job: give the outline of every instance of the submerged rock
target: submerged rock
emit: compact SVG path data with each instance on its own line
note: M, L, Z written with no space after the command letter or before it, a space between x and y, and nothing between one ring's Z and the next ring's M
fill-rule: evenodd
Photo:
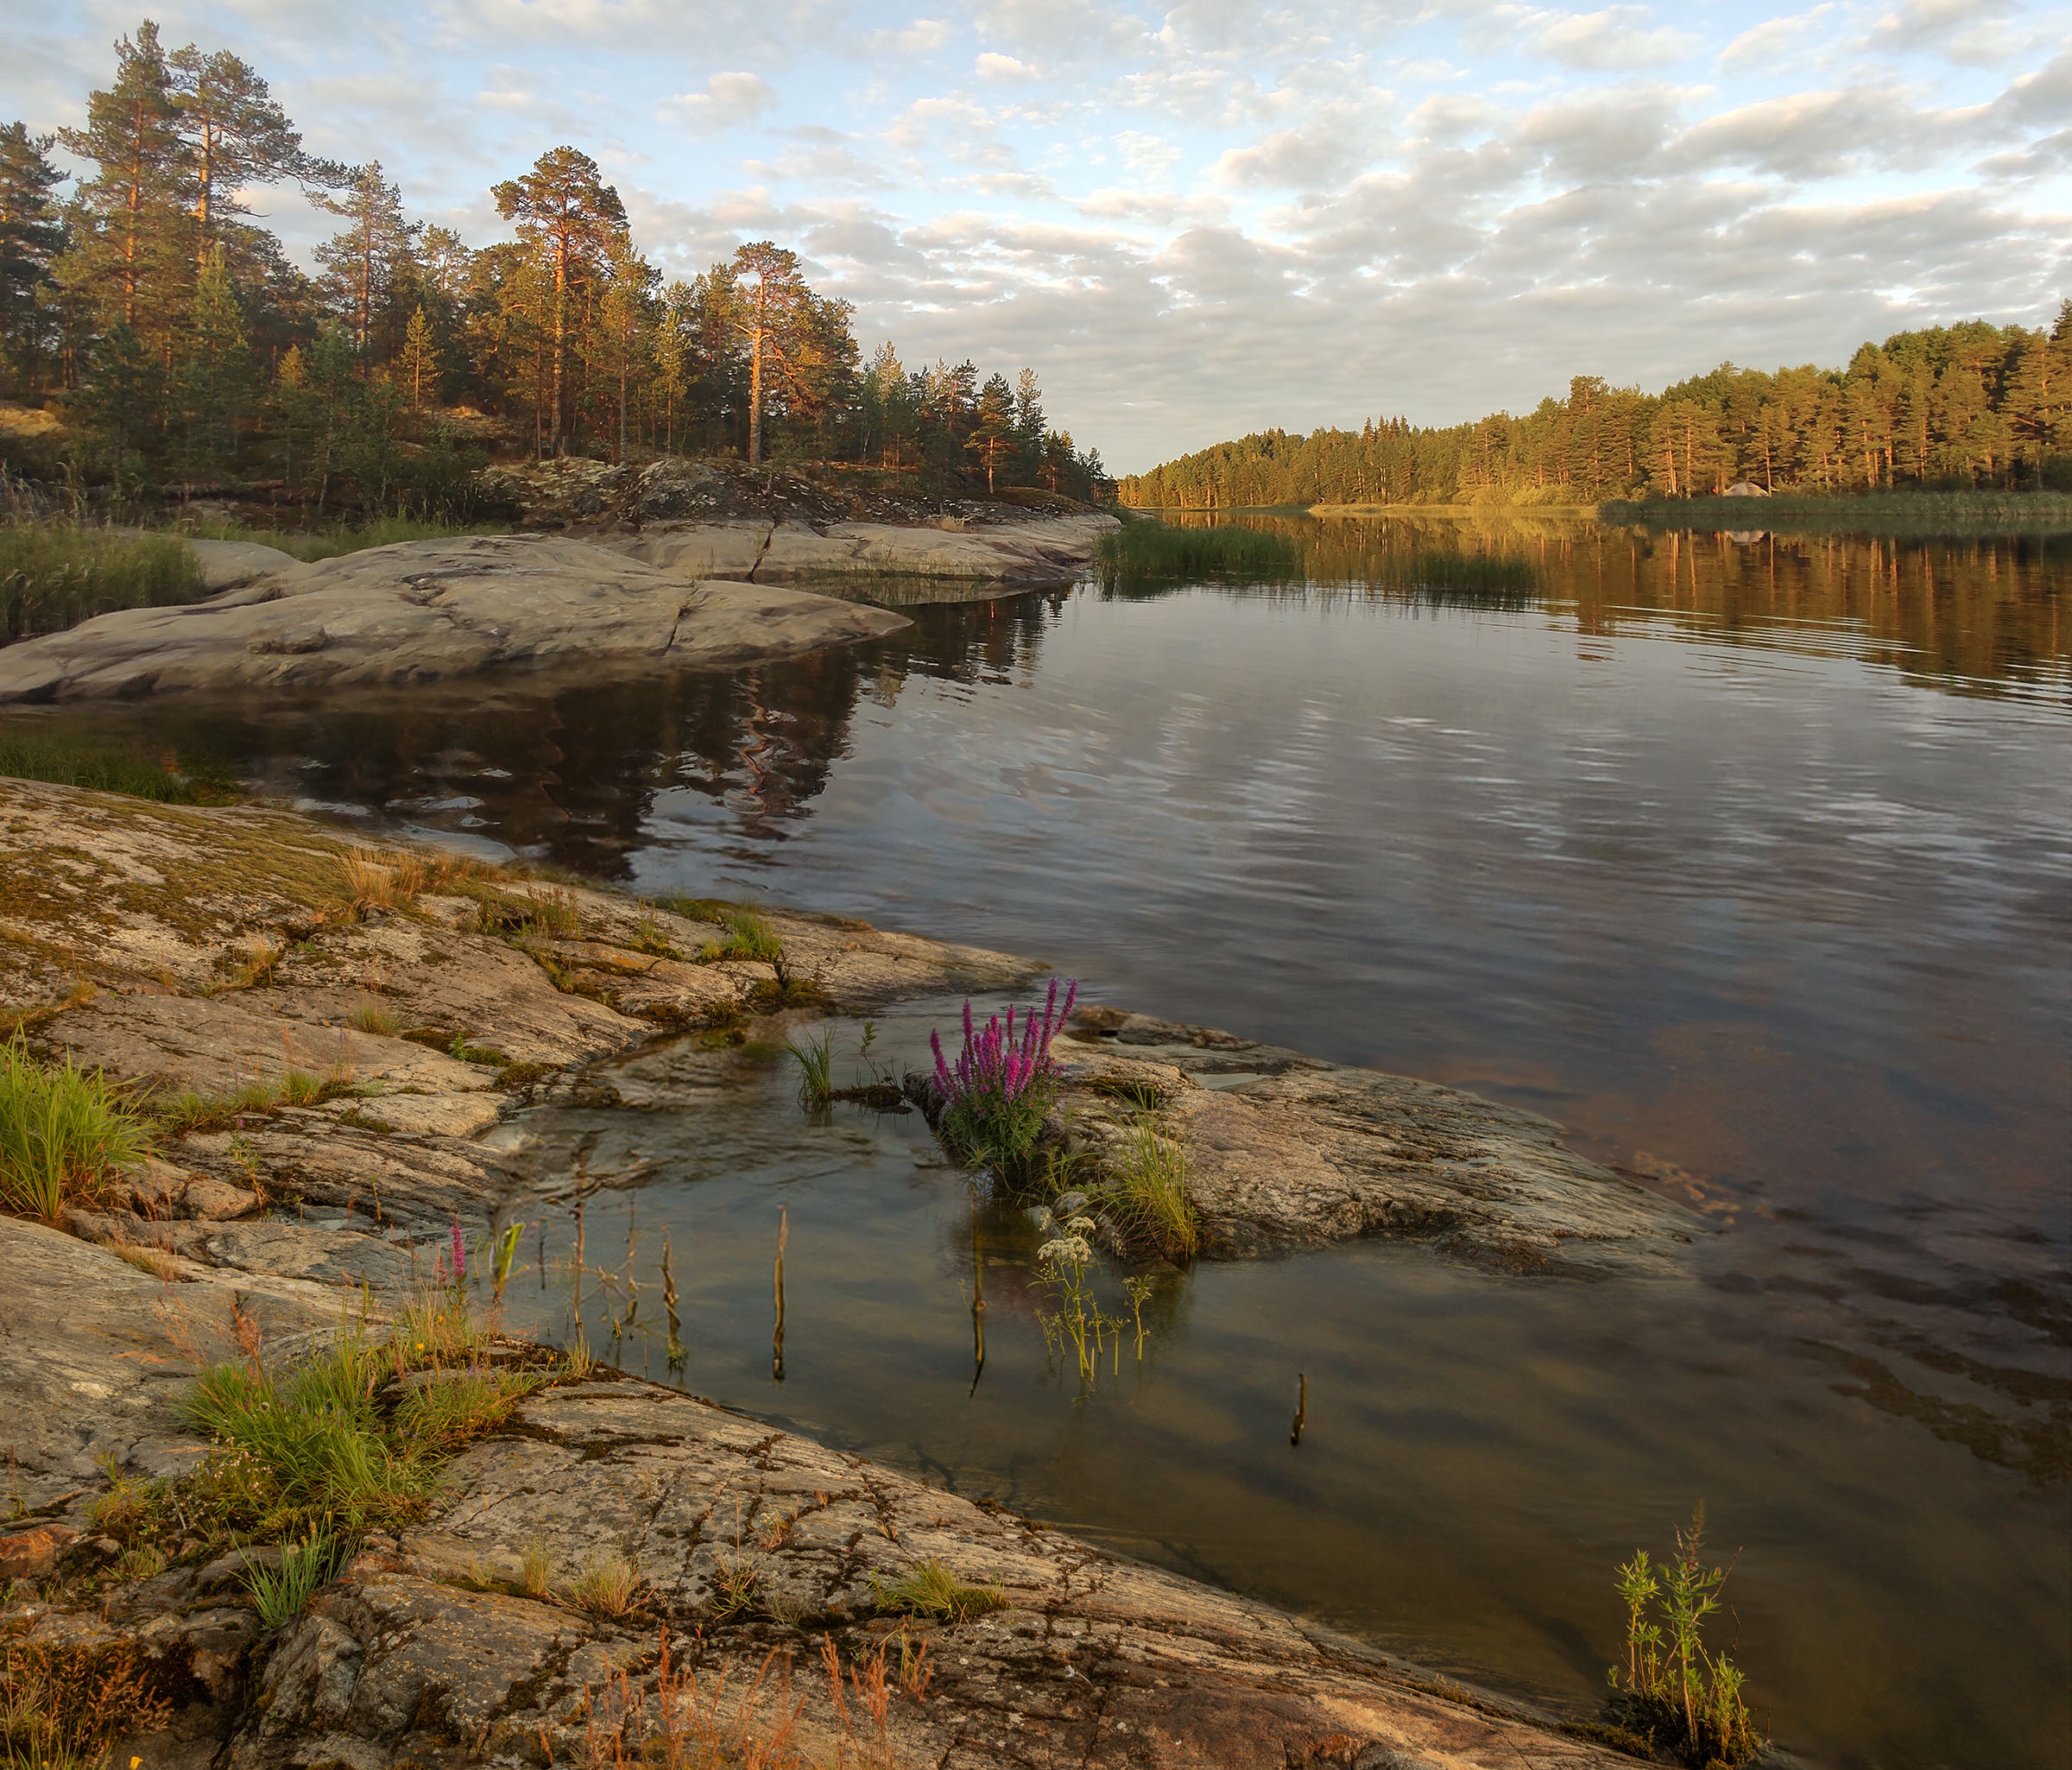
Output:
M516 665L614 669L739 666L881 636L906 624L904 616L837 599L728 581L692 582L593 545L546 536L479 536L403 543L269 572L196 605L121 610L0 651L0 701L67 700L200 690L281 690L426 683Z

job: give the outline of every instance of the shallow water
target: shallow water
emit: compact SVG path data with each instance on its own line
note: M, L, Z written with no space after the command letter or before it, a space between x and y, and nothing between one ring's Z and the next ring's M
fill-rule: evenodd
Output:
M588 1209L591 1262L611 1264L633 1200L645 1320L654 1319L656 1238L672 1233L691 1387L1369 1634L1450 1669L1587 1710L1618 1626L1610 1565L1707 1501L1759 1706L1791 1748L1836 1764L1977 1767L2064 1762L2072 1723L2068 1025L2072 1023L2072 685L2065 554L2009 542L1944 547L1374 523L1294 526L1317 581L1297 587L1067 591L917 611L908 634L786 667L560 693L534 685L286 710L152 709L154 739L227 751L270 788L376 825L521 849L653 892L755 895L1042 956L1106 1000L1481 1090L1564 1121L1578 1145L1711 1213L1724 1230L1682 1284L1576 1286L1490 1278L1388 1243L1196 1272L1160 1291L1145 1352L1087 1394L1047 1356L1022 1275L1033 1231L1011 1214L982 1213L989 1360L971 1390L972 1204L914 1121L847 1109L803 1132L770 1053L688 1057L679 1109L536 1123L550 1156L594 1134L602 1169L639 1145L642 1183ZM791 1223L786 1378L770 1371L769 1263L780 1204ZM1286 1442L1298 1371L1311 1380L1304 1443ZM623 1300L588 1306L593 1338Z

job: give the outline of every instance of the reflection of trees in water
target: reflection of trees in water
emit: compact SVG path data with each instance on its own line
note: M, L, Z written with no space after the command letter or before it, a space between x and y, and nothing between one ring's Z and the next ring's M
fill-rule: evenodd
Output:
M1301 597L1522 609L1533 602L1574 619L1585 633L1610 635L1635 615L1675 616L1700 626L1704 634L1857 654L1921 680L1977 693L2009 683L2063 697L2072 692L2072 642L2064 620L2072 572L2072 541L2028 538L1930 540L1634 530L1558 518L1394 516L1332 519L1263 514L1221 518L1280 534L1301 547L1311 586L1287 593Z

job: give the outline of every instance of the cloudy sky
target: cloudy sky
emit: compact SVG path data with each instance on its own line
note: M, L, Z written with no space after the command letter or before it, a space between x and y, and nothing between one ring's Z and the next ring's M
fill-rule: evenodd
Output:
M938 356L1039 370L1052 416L1122 471L1255 427L1304 428L1391 413L1435 424L1533 405L1580 372L1651 386L1720 363L1840 362L1860 338L1961 316L2043 324L2072 288L2072 6L1974 0L1824 0L1803 11L1707 4L1570 10L1479 0L1131 5L1121 0L980 0L920 9L788 0L184 0L155 11L167 43L233 48L268 76L315 150L347 161L382 160L414 212L485 242L499 231L485 188L564 140L590 151L622 190L642 248L670 273L692 274L747 238L771 237L801 251L819 285L854 300L865 350L890 335L910 363ZM0 112L42 130L75 122L139 13L97 0L10 0ZM305 257L320 219L289 192L256 201Z

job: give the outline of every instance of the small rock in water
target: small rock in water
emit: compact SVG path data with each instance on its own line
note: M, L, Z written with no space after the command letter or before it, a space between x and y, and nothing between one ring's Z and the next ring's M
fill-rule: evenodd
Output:
M1088 1197L1084 1192L1075 1191L1061 1195L1052 1202L1054 1213L1061 1221L1083 1213L1088 1203Z

